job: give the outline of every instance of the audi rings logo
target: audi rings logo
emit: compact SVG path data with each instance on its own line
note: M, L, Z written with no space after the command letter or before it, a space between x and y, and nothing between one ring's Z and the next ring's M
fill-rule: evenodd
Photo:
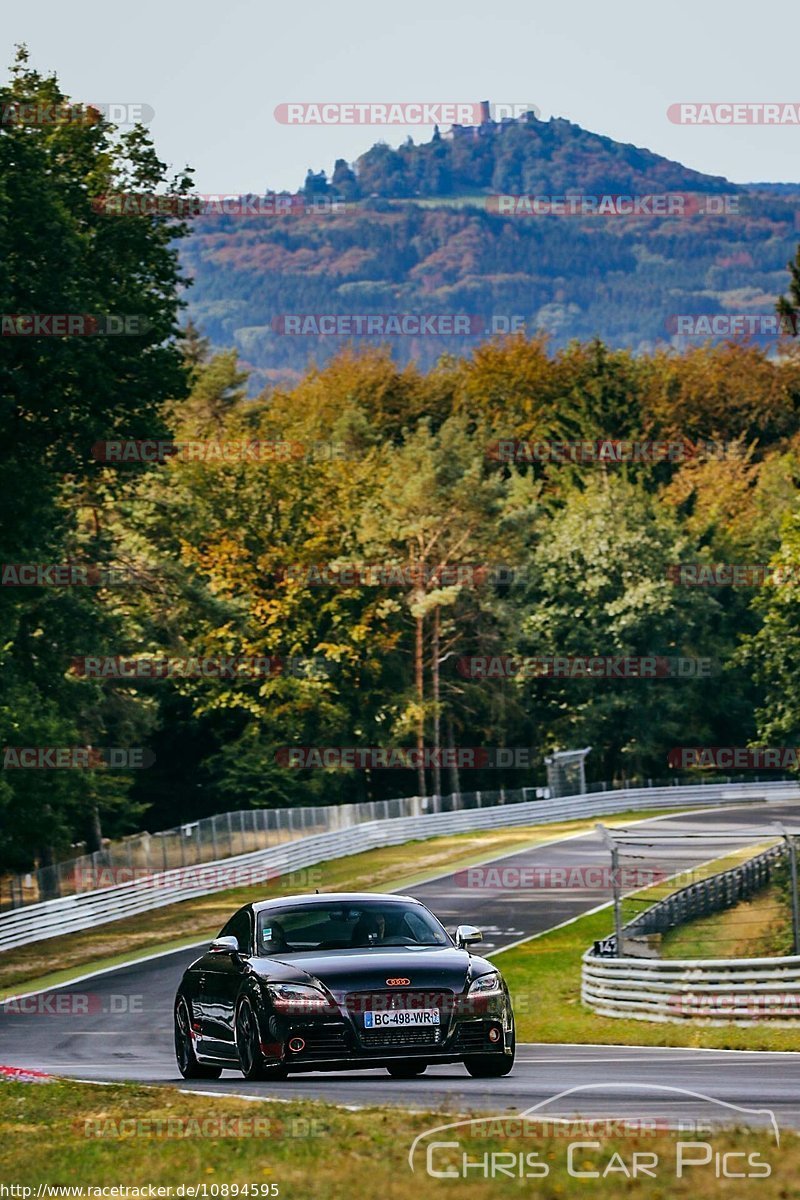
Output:
M386 978L386 986L408 986L411 982L409 978L403 977Z

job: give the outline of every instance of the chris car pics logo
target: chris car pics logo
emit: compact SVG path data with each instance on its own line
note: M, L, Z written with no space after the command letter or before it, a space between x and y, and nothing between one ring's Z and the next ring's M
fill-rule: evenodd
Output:
M773 1174L775 1150L780 1146L780 1133L773 1110L740 1106L688 1088L667 1085L605 1082L568 1088L520 1112L485 1115L439 1124L415 1136L406 1158L411 1171L439 1180L542 1180L563 1172L570 1178L590 1182L607 1181L618 1185L639 1178L668 1185L673 1178L693 1181L701 1189L709 1180L764 1179ZM765 1128L755 1149L722 1125L741 1124L756 1117ZM603 1117L580 1116L578 1093L600 1092L604 1102ZM607 1117L609 1096L615 1090L628 1093L626 1106L643 1115ZM671 1116L648 1116L646 1103L630 1099L630 1094L642 1089L655 1094L655 1103ZM675 1102L688 1100L704 1114L701 1120L682 1118ZM561 1101L571 1115L564 1117L541 1111ZM646 1138L657 1139L657 1145L641 1148Z

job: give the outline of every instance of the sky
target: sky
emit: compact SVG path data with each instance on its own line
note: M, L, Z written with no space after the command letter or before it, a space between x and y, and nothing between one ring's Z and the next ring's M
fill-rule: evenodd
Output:
M352 161L378 139L398 146L409 134L417 141L429 141L431 126L288 126L275 120L275 107L288 102L478 102L535 105L544 119L558 115L619 141L645 147L691 167L735 181L800 181L800 126L729 125L691 126L670 122L666 109L679 102L771 102L800 104L797 63L800 7L785 0L758 5L741 0L677 0L657 5L628 0L605 6L594 0L568 0L560 5L538 0L408 0L399 5L363 0L314 0L281 5L271 0L140 0L134 5L75 6L60 0L37 0L29 6L7 5L0 26L5 63L11 63L15 43L26 42L36 69L56 73L66 94L86 102L146 105L155 113L148 125L161 158L176 169L192 165L198 192L235 193L299 188L308 168L330 171L337 156Z

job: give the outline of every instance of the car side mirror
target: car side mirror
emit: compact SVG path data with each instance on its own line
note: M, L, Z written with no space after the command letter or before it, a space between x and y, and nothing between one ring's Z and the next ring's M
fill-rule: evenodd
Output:
M214 939L211 943L210 949L212 952L229 953L239 953L239 948L238 939L234 936L222 936Z
M474 926L465 924L456 927L454 939L458 948L463 948L483 940L483 935L481 930Z

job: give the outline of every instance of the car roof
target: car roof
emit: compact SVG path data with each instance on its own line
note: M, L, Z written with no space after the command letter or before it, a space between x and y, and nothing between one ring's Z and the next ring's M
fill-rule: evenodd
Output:
M301 894L253 902L250 906L255 913L274 908L280 908L297 903L320 903L341 902L345 903L371 901L378 901L382 903L393 903L402 902L420 904L414 897L402 895L367 892L328 892L324 893Z

